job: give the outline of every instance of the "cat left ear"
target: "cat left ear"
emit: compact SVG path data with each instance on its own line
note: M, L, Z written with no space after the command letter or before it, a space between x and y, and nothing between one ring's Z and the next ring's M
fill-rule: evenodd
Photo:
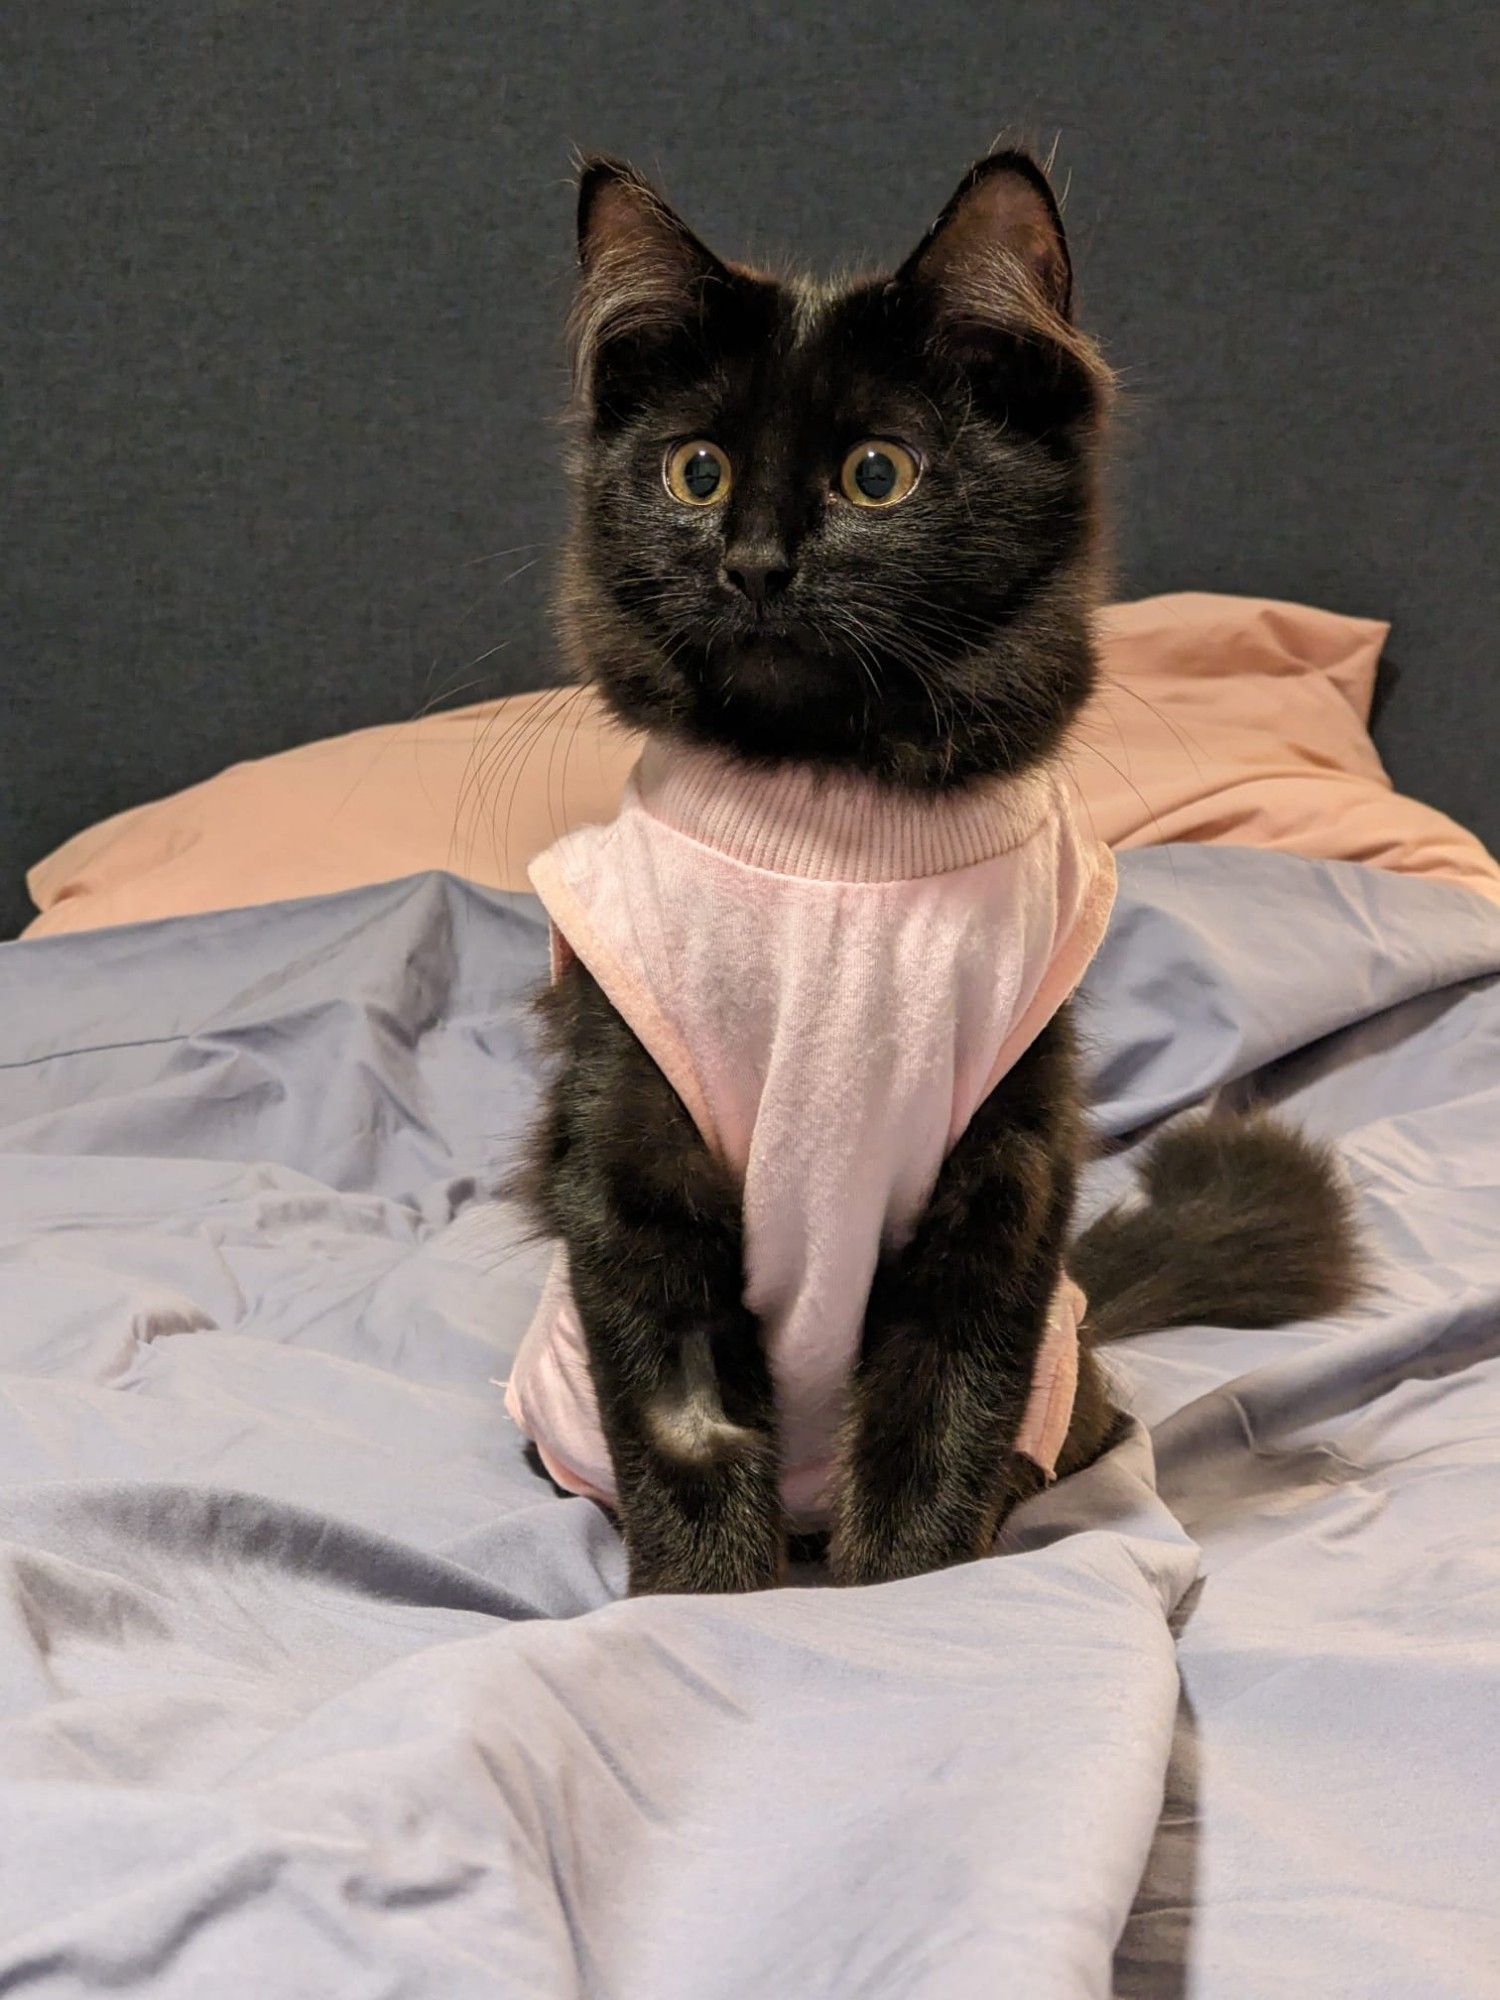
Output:
M1044 170L1025 152L1005 151L977 161L893 281L893 291L914 303L932 349L960 369L980 395L992 394L1011 420L1051 428L1058 422L1102 416L1110 399L1113 378L1095 344L1072 323L1072 267L1059 210Z
M1045 172L1027 153L1012 150L992 154L974 164L919 245L897 273L898 282L929 287L939 305L964 316L1013 319L1019 300L1029 294L1033 305L1067 323L1071 314L1072 270L1060 213Z
M575 388L581 401L596 407L611 384L616 395L633 371L638 373L701 317L708 288L729 275L723 265L684 224L659 193L629 165L604 157L585 161L579 174L578 213L579 284L571 319Z

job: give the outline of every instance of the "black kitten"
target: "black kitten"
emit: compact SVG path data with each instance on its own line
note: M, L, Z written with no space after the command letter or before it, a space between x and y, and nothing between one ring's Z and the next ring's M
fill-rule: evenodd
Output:
M576 376L575 522L560 596L561 625L577 666L627 724L753 760L851 772L905 793L932 794L1024 772L1052 756L1093 685L1097 457L1110 380L1095 348L1073 325L1071 267L1058 211L1042 170L1013 151L980 161L897 272L824 288L722 263L628 167L597 160L583 170L579 202L581 280L573 324ZM739 1189L648 1054L581 963L572 962L546 1001L558 1062L526 1182L540 1223L565 1241L636 1589L725 1590L773 1584L785 1564L774 1398L759 1329L746 1306ZM912 1236L876 1272L845 1421L829 1554L838 1581L880 1581L976 1556L1042 1475L1012 1447L1068 1240L1080 1122L1071 1037L1064 1009L1003 1078L952 1148ZM1259 1243L1297 1233L1306 1281L1282 1287L1272 1317L1336 1304L1348 1284L1348 1226L1326 1162L1298 1140L1257 1128L1262 1153L1285 1147L1290 1196L1269 1192ZM1178 1298L1155 1235L1117 1217L1090 1274L1110 1337L1156 1324L1205 1310L1204 1268L1217 1264L1220 1300L1242 1291L1229 1258L1204 1256ZM1087 1351L1062 1472L1096 1456L1117 1419ZM704 1416L702 1452L663 1451L651 1407L668 1377ZM1199 1220L1218 1249L1231 1246L1235 1222L1211 1197Z

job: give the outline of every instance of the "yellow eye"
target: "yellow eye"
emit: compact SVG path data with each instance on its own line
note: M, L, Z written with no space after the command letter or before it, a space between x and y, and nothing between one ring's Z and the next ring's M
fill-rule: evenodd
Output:
M843 494L856 505L868 508L889 508L906 499L917 484L921 469L920 462L910 450L894 440L874 438L859 443L847 456L841 469L840 483Z
M720 503L728 497L731 484L731 473L728 457L721 449L707 440L695 439L675 446L668 453L664 467L664 479L667 489L674 499L691 506L707 506Z

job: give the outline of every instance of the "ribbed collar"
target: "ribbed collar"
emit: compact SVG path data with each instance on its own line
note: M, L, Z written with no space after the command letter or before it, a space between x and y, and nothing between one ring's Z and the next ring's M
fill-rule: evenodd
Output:
M1017 779L987 781L934 796L916 796L859 776L836 775L799 766L754 768L716 751L655 742L647 744L631 783L645 810L654 818L738 861L776 873L810 879L867 883L921 879L979 863L1019 846L1045 817L1054 798L1053 773L1045 767Z

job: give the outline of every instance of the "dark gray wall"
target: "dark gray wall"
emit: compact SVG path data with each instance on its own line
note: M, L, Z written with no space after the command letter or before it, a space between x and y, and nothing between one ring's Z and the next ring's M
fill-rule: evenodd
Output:
M1500 837L1491 769L1500 708L1494 682L1493 161L1484 4L1155 5L875 0L824 8L305 0L7 0L0 23L14 153L3 180L11 512L0 657L7 699L0 783L0 925L20 920L22 866L86 820L296 740L551 678L541 584L561 513L552 415L561 395L558 330L570 262L569 148L615 149L654 170L709 238L731 254L786 244L816 261L897 255L930 216L967 160L1004 128L1059 144L1085 304L1131 392L1119 492L1123 588L1241 588L1396 616L1400 678L1382 724L1397 779Z

